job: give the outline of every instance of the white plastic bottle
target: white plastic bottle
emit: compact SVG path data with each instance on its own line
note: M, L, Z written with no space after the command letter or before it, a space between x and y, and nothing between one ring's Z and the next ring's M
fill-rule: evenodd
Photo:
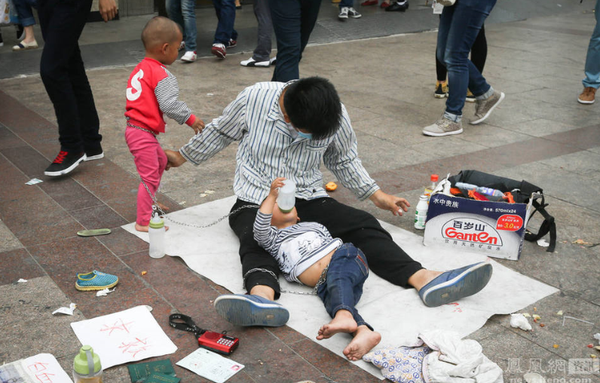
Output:
M416 207L414 227L419 230L425 229L425 226L428 208L428 198L425 194L421 195L418 203Z
M458 182L454 185L461 190L474 190L481 194L482 194L489 198L490 200L495 201L503 199L504 193L499 190L487 187L477 186L477 185L460 182Z
M149 255L153 258L160 258L164 257L165 253L165 231L164 220L159 216L158 212L154 211L151 219L149 225Z
M279 190L277 200L277 204L280 210L285 213L289 212L294 208L295 204L295 195L296 187L295 182L289 179L283 181L284 185Z

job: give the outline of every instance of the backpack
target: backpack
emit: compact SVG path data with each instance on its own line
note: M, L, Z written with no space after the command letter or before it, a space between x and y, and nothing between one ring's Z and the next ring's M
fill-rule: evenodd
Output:
M463 170L457 174L448 178L453 187L458 182L462 182L497 189L503 192L511 192L516 203L523 203L527 204L531 201L533 209L529 217L530 219L538 210L544 219L537 233L531 231L526 228L525 239L529 241L536 241L549 233L550 235L550 243L547 252L554 252L556 244L556 226L554 217L549 214L546 210L547 204L543 193L543 189L524 180L520 181L494 175L475 170Z

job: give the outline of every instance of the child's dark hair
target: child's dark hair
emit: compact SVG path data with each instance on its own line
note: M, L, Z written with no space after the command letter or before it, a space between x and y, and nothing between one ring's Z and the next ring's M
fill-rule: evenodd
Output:
M333 135L339 127L342 113L341 103L338 95L332 83L326 79L319 77L308 77L297 81L288 86L284 96L284 105L285 111L294 127L301 129L305 129L311 133L314 139L322 139Z
M142 32L141 37L143 43L146 50L150 49L158 45L165 43L173 43L179 36L181 30L178 24L168 18L160 16L156 16L148 21Z

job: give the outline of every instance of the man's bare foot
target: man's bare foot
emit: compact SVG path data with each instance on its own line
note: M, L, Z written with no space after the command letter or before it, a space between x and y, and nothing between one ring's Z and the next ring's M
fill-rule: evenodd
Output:
M149 226L148 225L144 226L140 225L136 223L135 225L135 229L140 232L148 232L149 228ZM169 229L169 227L167 226L165 226L165 231L168 231Z
M412 286L418 291L438 276L443 272L424 269L421 269L416 272L408 279L408 283Z
M356 331L352 340L349 344L343 351L344 355L351 361L355 361L359 360L379 343L381 339L381 335L377 332L371 330L365 325L360 325Z
M331 322L322 326L319 330L316 339L319 340L326 339L338 333L354 333L357 329L357 324L352 315L349 311L345 310L338 310L335 315Z

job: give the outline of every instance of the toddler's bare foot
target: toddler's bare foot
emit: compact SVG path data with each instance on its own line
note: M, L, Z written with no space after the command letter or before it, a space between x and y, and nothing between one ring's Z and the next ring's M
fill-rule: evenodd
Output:
M379 343L381 339L381 335L377 332L370 330L366 325L362 325L358 327L358 328L352 340L349 344L343 351L344 355L351 361L355 361L359 360L374 347Z
M135 229L138 231L143 232L148 232L149 228L149 226L148 225L144 226L140 225L136 223L135 225ZM165 226L165 231L167 231L169 230L169 226Z
M335 315L331 322L322 326L319 330L316 339L320 340L329 338L334 335L341 332L346 333L352 333L357 331L357 325L352 315L349 311L345 310L339 310Z
M165 211L169 211L170 209L170 208L163 204L159 202L157 202L158 205L161 210Z

